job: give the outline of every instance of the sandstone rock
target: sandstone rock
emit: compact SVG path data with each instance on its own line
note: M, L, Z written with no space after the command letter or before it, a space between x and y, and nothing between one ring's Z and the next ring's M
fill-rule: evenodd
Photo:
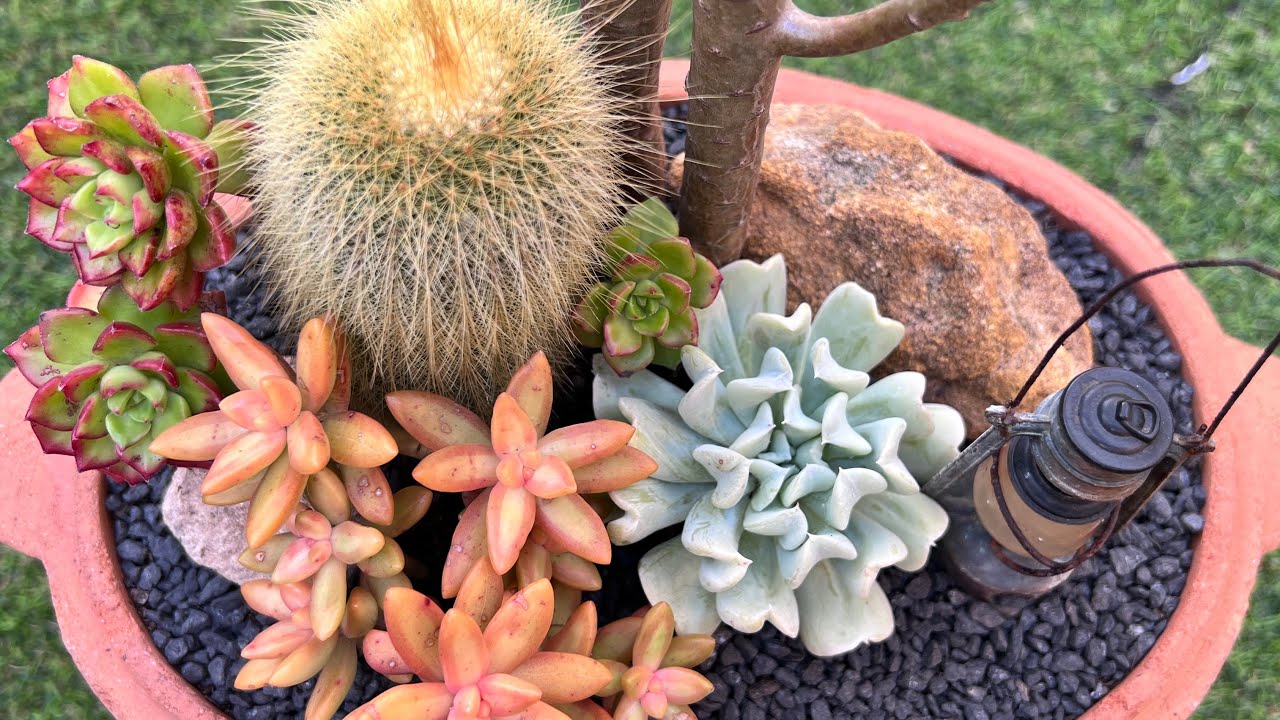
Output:
M915 370L928 375L928 400L954 405L964 416L971 438L987 427L982 411L990 404L1009 401L1059 332L1081 311L1074 292L1048 256L1044 239L1031 215L998 188L949 165L915 136L883 130L857 112L840 106L774 106L767 137L759 186L750 219L744 256L758 261L780 252L787 258L790 306L806 301L816 308L832 288L849 279L877 295L881 313L907 325L905 341L880 369L884 372ZM1088 329L1079 332L1052 363L1023 407L1027 410L1093 363Z
M200 488L207 471L202 469L177 468L167 489L162 505L162 516L166 525L179 541L193 561L214 570L227 579L237 584L269 576L248 570L238 562L238 558L247 546L244 528L250 503L242 503L230 506L211 506L203 503Z

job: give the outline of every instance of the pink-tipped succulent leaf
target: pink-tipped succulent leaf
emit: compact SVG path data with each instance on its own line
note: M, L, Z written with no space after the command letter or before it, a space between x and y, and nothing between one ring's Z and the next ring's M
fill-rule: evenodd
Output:
M250 548L257 548L269 540L297 507L308 487L314 487L314 496L320 498L319 514L341 522L347 519L352 504L370 522L388 524L394 521L394 506L390 488L376 468L397 455L395 439L376 420L346 408L345 399L334 403L334 394L341 390L339 371L346 361L339 354L344 344L331 318L315 318L307 324L300 336L296 374L271 350L230 319L206 312L200 319L213 351L240 391L225 398L211 417L197 416L169 428L151 443L151 451L161 456L192 461L213 461L201 491L208 500L240 499L238 487L254 484L246 528ZM344 483L349 500L341 493L338 482ZM368 560L367 555L351 562Z
M358 709L350 718L389 720L475 720L513 716L536 718L564 717L550 706L554 703L576 703L589 697L610 682L610 672L604 665L583 654L539 650L552 620L552 589L545 579L511 596L484 627L459 607L444 613L428 599L409 589L389 589L384 609L388 631L385 637L371 633L364 645L374 667L383 671L406 668L424 682L395 687Z
M446 400L426 393L398 393L388 397L388 405L406 431L432 452L415 469L414 478L430 489L447 492L486 491L473 502L483 503L483 523L478 523L477 514L468 510L460 523L454 544L471 551L451 553L445 569L445 594L451 596L481 545L499 574L511 571L535 526L561 548L591 562L608 563L612 549L602 521L578 493L624 487L648 476L657 466L647 455L627 446L634 431L628 424L602 419L545 433L551 408L552 377L545 357L540 352L515 374L507 390L496 401L490 426L482 438L480 419Z

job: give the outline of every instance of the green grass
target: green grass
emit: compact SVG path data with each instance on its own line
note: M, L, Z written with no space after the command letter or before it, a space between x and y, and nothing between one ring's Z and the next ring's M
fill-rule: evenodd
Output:
M1277 11L1274 0L1089 0L1040 2L1004 0L978 10L973 17L856 57L797 62L793 65L909 96L983 125L1062 162L1112 194L1148 223L1179 257L1251 255L1280 265L1280 35L1268 32ZM42 110L44 81L65 70L73 53L88 53L136 73L156 65L189 61L204 65L235 47L219 40L248 32L230 0L180 1L71 0L60 3L0 0L0 130L9 135ZM79 679L59 643L39 565L0 550L0 695L0 717L49 718L107 717ZM1265 562L1244 634L1198 717L1248 720L1280 717L1280 555ZM68 260L22 235L25 201L12 187L22 170L10 152L0 154L0 264L0 338L10 339L34 322L40 309L59 305L72 277ZM1195 278L1229 332L1252 342L1262 343L1280 327L1280 291L1255 278L1224 271L1202 271ZM1185 86L1172 87L1167 78L1205 51L1211 55L1212 67ZM678 0L671 47L677 52L689 42L688 0ZM827 15L866 4L817 0L804 7Z

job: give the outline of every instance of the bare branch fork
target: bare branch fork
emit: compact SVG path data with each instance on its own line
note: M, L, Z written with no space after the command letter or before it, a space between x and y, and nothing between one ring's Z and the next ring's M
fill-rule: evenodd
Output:
M746 214L757 183L770 104L782 57L825 57L849 54L871 49L945 22L964 19L971 9L988 0L888 0L861 12L830 18L814 16L797 8L791 0L702 0L693 2L693 41L690 72L685 85L691 94L685 167L680 202L681 232L718 265L740 257L744 243Z

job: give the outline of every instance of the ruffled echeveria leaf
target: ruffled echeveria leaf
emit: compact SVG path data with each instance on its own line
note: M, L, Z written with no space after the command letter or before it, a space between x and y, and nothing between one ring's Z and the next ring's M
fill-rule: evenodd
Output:
M617 375L625 377L641 371L651 363L674 369L680 362L680 349L697 342L699 326L694 310L708 307L719 293L721 274L708 259L694 252L688 240L677 236L678 228L674 217L656 197L634 206L624 217L621 225L610 232L607 241L610 279L593 287L574 310L573 327L577 340L586 347L603 348L603 357Z
M234 232L227 214L214 197L216 187L235 192L245 185L243 150L250 126L234 120L214 127L212 107L203 81L191 65L163 67L145 74L136 85L121 69L90 58L75 56L71 70L49 82L48 116L31 122L9 140L28 171L17 187L31 198L26 232L50 247L71 254L82 282L103 286L120 283L138 306L151 311L169 299L183 311L192 308L200 291L201 274L226 263L234 251Z
M148 480L164 466L164 459L149 450L151 440L194 414L214 409L225 391L207 373L217 369L208 340L195 323L196 313L180 311L174 303L163 302L150 311L139 308L118 285L99 294L78 286L69 297L70 307L45 312L38 323L5 349L27 380L37 387L27 417L46 452L74 455L80 470L101 470L113 480L132 483ZM165 328L194 327L181 334L181 342L166 341ZM91 64L87 72L107 83L114 75Z
M722 621L743 632L755 632L769 622L819 655L836 655L887 637L893 629L888 600L874 579L881 568L892 565L911 572L924 566L930 547L945 531L948 517L934 501L919 493L919 484L955 457L964 434L960 415L948 406L923 403L924 376L905 372L870 382L870 373L902 340L903 326L878 314L874 297L851 282L835 288L815 314L806 304L786 316L786 271L781 255L760 263L739 261L722 268L723 283L713 302L694 311L699 329L697 341L681 350L682 365L693 384L687 391L645 370L620 378L602 356L595 359L594 409L598 417L624 419L637 429L630 443L659 464L652 476L609 494L622 514L608 525L613 541L626 545L683 521L683 533L648 552L640 565L641 580L650 601L670 603L679 632L710 633Z

